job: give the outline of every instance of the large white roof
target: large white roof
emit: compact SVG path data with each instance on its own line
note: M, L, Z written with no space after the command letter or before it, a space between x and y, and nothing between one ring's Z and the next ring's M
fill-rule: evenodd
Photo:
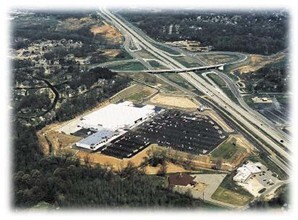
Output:
M83 139L76 143L77 146L85 148L90 149L91 146L95 146L94 147L102 142L107 140L113 136L114 134L114 132L103 128L101 129L95 133Z
M131 102L126 101L121 103L115 104L111 104L105 107L83 117L79 123L81 127L98 129L103 128L114 131L120 128L127 128L135 124L135 121L141 118L145 118L154 113L155 111L155 106L151 105L147 105L139 107L134 106Z

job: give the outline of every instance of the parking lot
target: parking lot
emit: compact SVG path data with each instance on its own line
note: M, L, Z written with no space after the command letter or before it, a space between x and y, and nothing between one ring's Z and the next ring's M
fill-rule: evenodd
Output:
M277 178L277 174L272 173L272 171L271 171L263 165L262 165L257 166L261 169L261 173L257 174L252 177L254 177L264 186L262 187L267 187L272 185L276 182Z
M153 120L146 122L138 127L136 133L147 141L158 144L161 146L171 147L174 149L194 154L208 154L212 150L220 143L227 138L227 134L223 131L217 123L213 121L210 117L203 115L187 113L175 110L170 110L165 112L154 117Z
M215 148L219 144L227 138L226 132L215 122L209 117L205 115L191 113L187 113L176 110L169 110L159 114L130 131L105 146L101 151L101 153L119 158L130 158L145 148L152 143L156 143L161 146L170 147L176 150L194 154L207 154Z
M255 196L259 196L266 191L271 188L276 184L280 182L280 181L278 178L277 174L268 169L267 167L260 163L256 163L257 167L262 171L260 173L253 175L249 178L245 184L238 184L241 185L253 195Z
M116 157L121 159L125 158L129 158L133 156L139 152L147 147L150 143L134 136L135 135L130 132L129 132L125 134L125 135L118 138L113 141L105 146L101 152L102 153L107 155L110 156Z

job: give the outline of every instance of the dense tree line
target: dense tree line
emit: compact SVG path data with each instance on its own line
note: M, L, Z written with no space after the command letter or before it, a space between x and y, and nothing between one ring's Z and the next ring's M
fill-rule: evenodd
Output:
M160 41L191 40L199 41L206 46L212 45L214 50L223 51L235 51L262 54L272 54L287 48L288 30L288 16L285 12L277 11L262 11L240 12L230 12L186 11L171 11L149 12L151 11L137 12L125 11L120 13L122 15L153 38ZM169 34L169 25L173 25L171 34ZM176 25L180 25L176 34Z
M80 114L87 109L89 109L96 106L98 103L102 102L121 90L124 89L129 81L129 79L125 78L120 79L122 80L116 80L114 84L111 86L105 86L100 89L95 88L88 92L82 95L76 96L72 98L67 99L66 102L62 103L61 107L60 108L56 110L56 120L61 121L69 120L70 119Z
M17 111L24 108L29 108L33 110L39 109L38 110L40 111L42 108L47 109L48 107L51 103L51 101L48 95L44 93L38 95L37 94L31 95L26 96L22 98L22 99L15 107Z
M284 206L284 208L288 209L290 192L289 185L286 185L279 189L281 192L278 197L276 197L269 201L265 201L261 198L257 200L250 204L250 208L252 209L263 210L268 210L268 208L280 208Z
M31 40L29 41L41 40L39 39L50 40L59 40L64 39L69 40L80 41L87 44L94 42L93 36L89 30L85 27L78 30L74 30L70 31L66 30L62 31L49 31L49 29L53 27L51 26L46 26L39 24L31 26L30 27L30 31L28 31L28 27L24 26L25 27L19 27L14 30L15 35L24 38ZM20 49L21 44L12 44L13 48L18 49ZM23 46L25 46L29 44L23 43L22 42Z
M247 82L247 89L251 92L257 93L260 92L286 92L288 91L289 79L288 65L286 61L282 59L282 61L275 63L268 64L261 68L255 72L251 72L244 74L238 75Z
M36 132L53 121L64 121L70 119L86 110L107 99L128 85L130 80L104 68L96 68L90 71L71 60L63 59L67 54L72 53L78 56L85 56L97 51L99 42L102 38L92 36L85 27L76 31L56 31L56 21L52 19L41 19L51 16L61 19L77 16L58 12L48 13L41 12L33 15L36 19L15 22L13 28L14 36L20 44L13 44L12 46L20 48L30 42L49 39L55 40L70 39L83 42L83 47L71 50L59 48L45 54L45 58L50 61L51 66L54 60L58 60L62 67L49 75L44 75L41 67L36 73L36 67L32 68L32 62L18 61L13 62L15 78L21 81L28 80L28 74L36 77L45 78L59 89L63 89L63 85L68 84L75 89L84 84L88 88L100 79L108 81L103 86L95 85L93 89L82 94L77 94L73 97L64 99L60 97L59 101L60 107L53 110L55 117L43 121L36 125L25 124L22 118L12 117L13 169L12 177L13 187L13 205L18 208L26 208L31 207L41 202L46 202L57 207L166 207L201 207L207 205L186 195L182 195L171 191L163 186L164 180L159 177L145 175L130 165L121 172L115 172L103 167L91 166L86 158L86 164L82 165L79 160L68 155L60 156L51 156L43 154L40 148ZM30 96L21 101L14 106L37 108L29 103L44 105L46 98L38 100L38 96ZM78 13L77 18L83 15ZM23 41L25 37L29 41ZM96 17L93 13L91 16Z
M84 165L80 164L79 160L69 156L45 156L40 152L38 143L34 128L26 127L15 121L14 136L14 172L13 176L14 190L14 206L21 208L31 207L42 201L61 207L114 207L112 206L122 207L207 207L201 201L192 199L191 197L173 192L163 186L164 181L161 177L144 175L142 172L131 166L129 166L121 172L114 172L108 169L97 166L93 167L88 164Z
M73 78L68 83L72 89L76 89L77 88L81 85L85 85L88 89L89 88L100 79L104 79L109 81L110 83L114 78L114 81L118 81L125 82L123 81L124 79L120 77L118 77L116 78L117 73L113 72L106 68L104 68L98 67L82 73L73 71L72 76L73 74Z

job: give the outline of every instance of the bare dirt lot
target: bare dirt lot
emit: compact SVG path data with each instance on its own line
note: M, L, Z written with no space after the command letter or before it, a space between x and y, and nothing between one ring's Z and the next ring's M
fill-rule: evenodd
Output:
M98 23L96 20L89 17L84 17L79 19L77 18L68 18L60 22L58 26L56 27L59 29L74 30L78 30L87 25L90 25Z
M104 35L106 39L113 43L117 43L119 44L123 42L122 35L116 28L110 25L106 24L100 26L96 25L92 26L90 30L94 35L94 36L98 34L103 35Z
M158 92L158 90L152 88L141 84L133 84L133 85L121 91L112 97L108 101L101 103L93 109L87 111L73 119L65 122L52 124L47 126L41 130L37 132L40 145L45 154L52 154L57 155L67 153L71 153L83 161L87 158L91 164L98 164L110 166L117 170L127 166L128 162L132 162L134 166L140 166L144 159L144 157L148 157L148 151L162 150L167 151L167 156L174 158L179 158L177 163L167 163L167 172L185 172L184 164L189 161L191 161L191 170L196 170L202 168L213 168L215 164L210 155L190 155L186 153L163 147L160 147L155 144L153 144L131 158L122 160L95 152L87 151L71 146L76 142L82 138L60 132L62 128L70 126L78 120L84 115L103 107L111 103L117 102L121 99L134 100L149 99L155 103L161 103L164 105L172 106L187 109L196 109L197 105L186 96L175 96L162 94L158 94L150 99L151 96ZM252 147L249 142L239 135L239 138L237 135L237 145L242 145L246 148ZM148 173L154 173L158 172L156 168L148 167ZM244 158L239 158L239 160L235 161L233 165L237 164ZM226 167L224 169L230 169L230 167ZM222 124L218 124L222 127L224 123Z
M172 173L183 172L187 172L189 171L185 169L181 166L170 162L166 162L166 173ZM158 173L161 169L161 165L159 165L155 167L147 165L144 170L146 174L158 174Z
M234 68L232 71L238 71L241 73L245 73L257 71L259 69L263 67L267 64L275 62L280 60L284 58L285 57L285 53L277 53L277 54L270 56L265 56L253 54L248 56L248 63L239 67Z
M149 150L148 153L150 153L153 151L156 152L164 152L168 159L169 158L173 159L178 162L176 164L182 165L187 163L190 168L191 166L191 170L197 170L201 168L205 168L209 169L213 167L215 164L210 160L210 156L208 155L196 155L172 149L173 148L168 148L160 146L156 144L151 144L150 146L151 152Z
M237 58L235 55L223 54L205 54L203 55L199 55L198 57L202 60L209 65L212 65L225 63L232 62L238 59Z
M81 139L81 138L70 135L64 134L57 131L56 129L58 129L61 127L62 123L55 123L45 127L39 131L37 133L37 137L39 141L41 148L42 151L46 154L55 154L58 152L62 153L61 152L67 147L77 141Z
M158 94L156 95L150 99L150 103L151 101L153 104L169 106L181 108L188 108L195 109L199 106L196 104L191 100L187 97L183 96L173 96L162 94Z
M114 58L120 54L121 52L121 50L119 49L105 49L103 54L102 55L109 58Z

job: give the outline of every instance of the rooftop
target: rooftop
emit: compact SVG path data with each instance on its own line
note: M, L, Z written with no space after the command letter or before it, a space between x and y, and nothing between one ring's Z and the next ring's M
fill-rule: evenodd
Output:
M86 148L90 149L90 147L94 147L100 143L104 142L114 135L114 133L113 131L102 128L101 129L87 137L76 143L77 146Z
M186 173L179 173L177 174L171 174L168 178L170 188L171 187L178 185L181 186L193 185L197 183L194 181L195 177L193 177L190 175Z
M147 117L155 112L155 106L151 105L147 105L139 107L137 107L131 102L126 101L121 103L115 104L111 104L101 109L90 114L85 116L81 119L80 126L86 128L90 128L99 129L102 127L106 129L115 131L115 130L123 128L128 128L135 124L135 122L141 118Z

